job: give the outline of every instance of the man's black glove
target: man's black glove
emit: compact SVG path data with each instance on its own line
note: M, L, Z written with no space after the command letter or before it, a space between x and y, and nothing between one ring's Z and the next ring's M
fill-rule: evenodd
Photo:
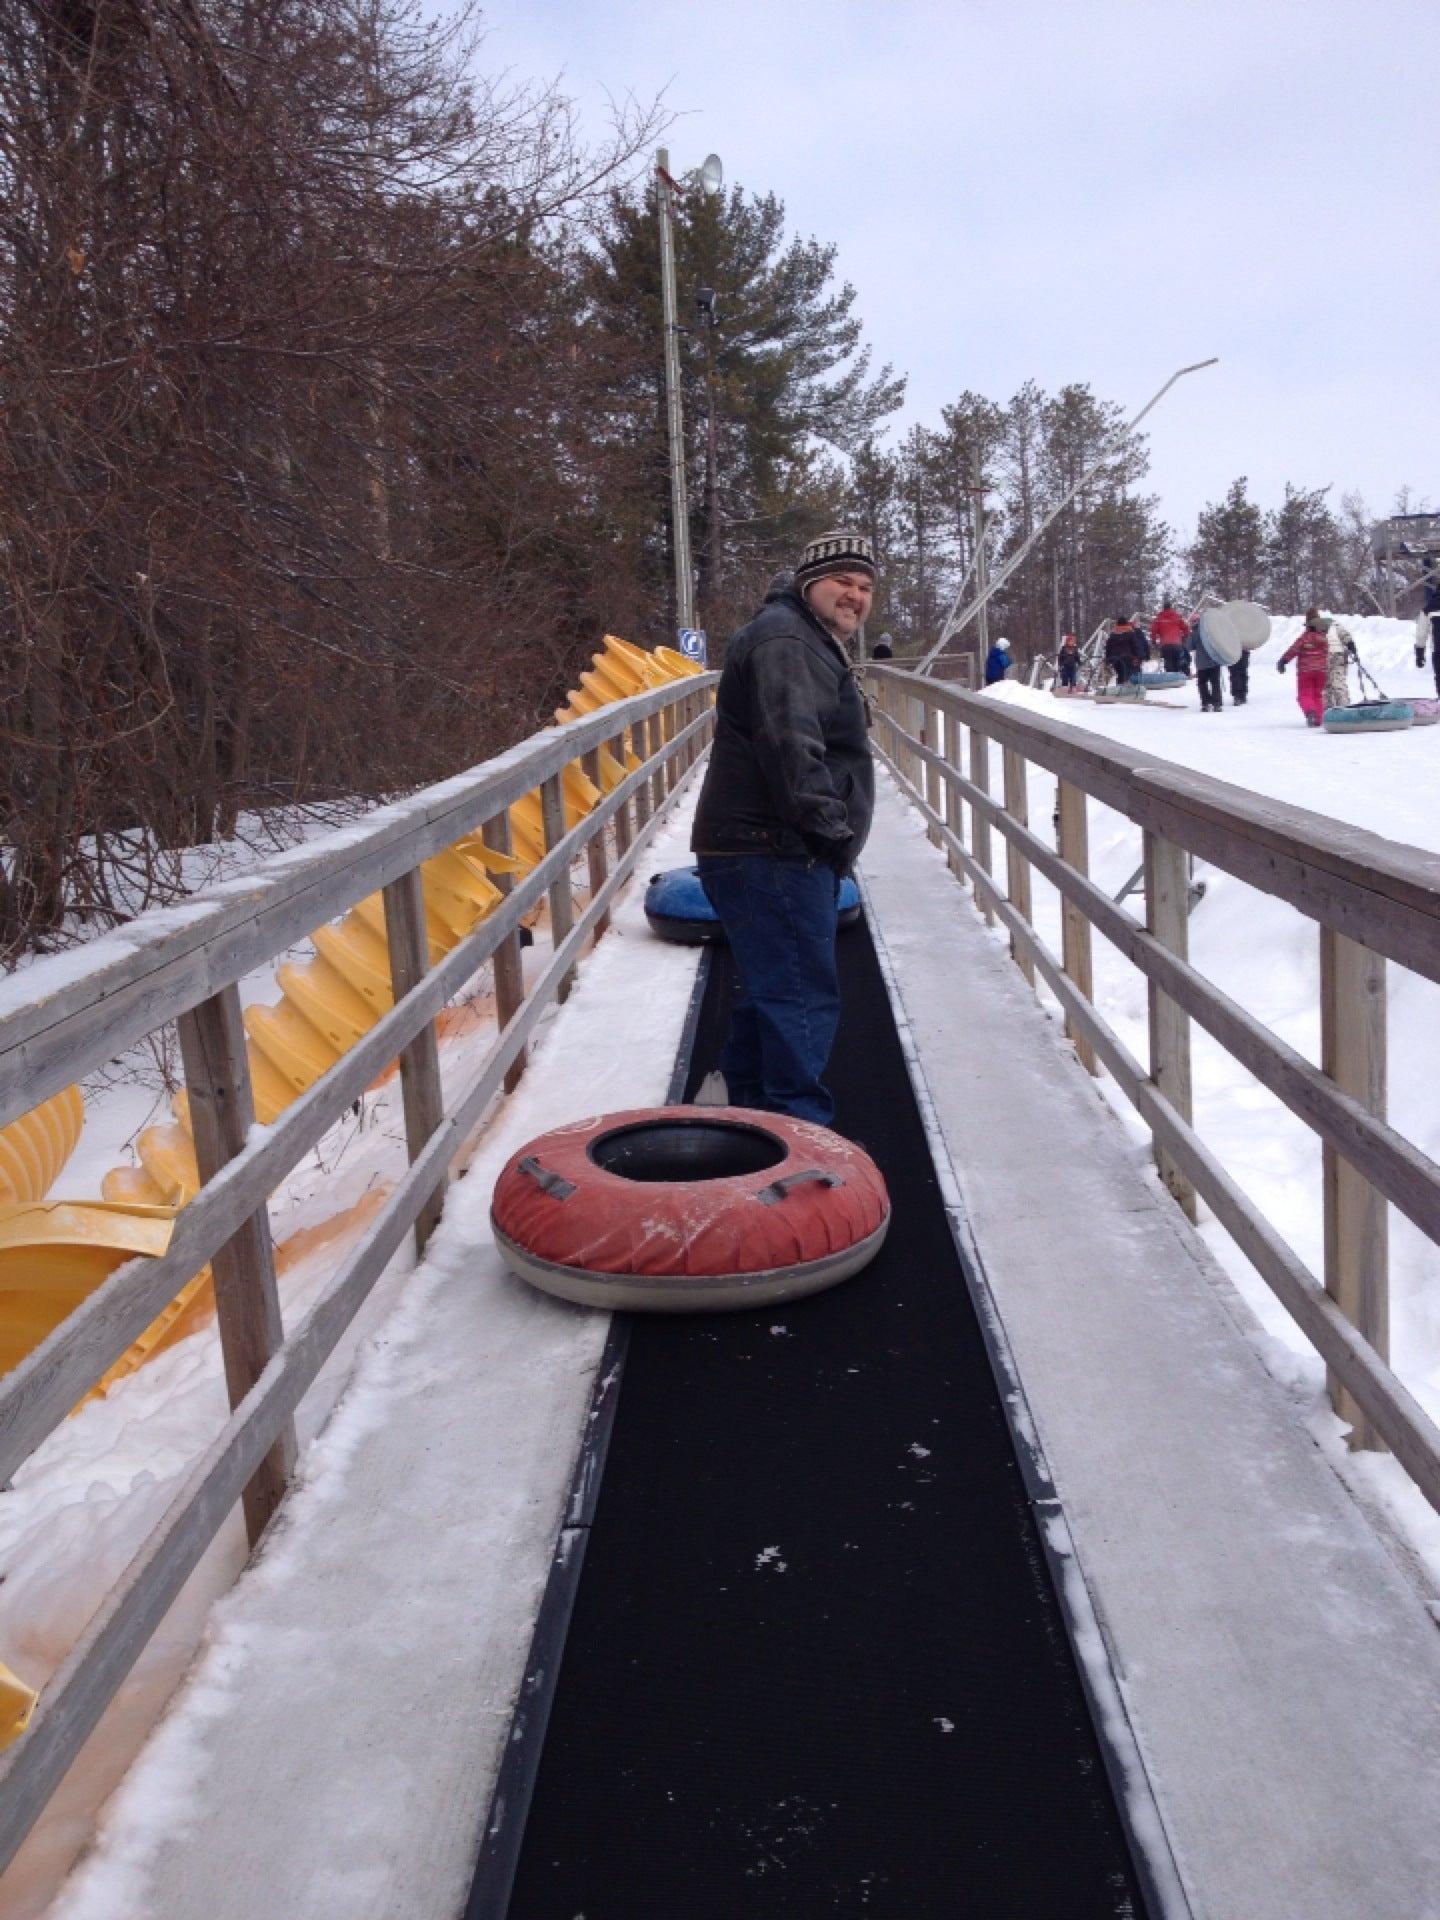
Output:
M1344 644L1347 657L1352 661L1358 663L1359 659L1358 650L1356 644L1351 640L1346 640Z
M1423 667L1425 662L1425 646L1423 642L1417 642L1414 647L1415 663L1417 667Z
M816 863L827 866L838 876L843 878L850 872L852 864L852 837L841 840L821 838L817 836L810 840L812 856Z
M1282 661L1277 663L1276 668L1277 672L1283 674L1285 670L1286 663Z

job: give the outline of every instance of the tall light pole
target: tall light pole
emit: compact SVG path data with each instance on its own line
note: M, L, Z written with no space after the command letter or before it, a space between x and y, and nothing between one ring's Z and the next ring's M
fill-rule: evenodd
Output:
M684 432L681 390L672 196L684 190L670 172L668 149L657 152L657 194L659 215L664 351L671 488L672 546L674 561L677 627L683 632L695 628L694 584L689 525ZM707 193L718 193L723 182L723 170L718 156L710 155L699 172L700 183Z

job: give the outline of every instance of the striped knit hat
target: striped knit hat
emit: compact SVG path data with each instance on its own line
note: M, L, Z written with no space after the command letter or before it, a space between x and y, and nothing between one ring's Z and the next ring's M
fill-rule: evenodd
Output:
M802 595L811 583L827 575L847 571L863 572L873 580L877 574L870 541L861 534L846 530L831 530L820 535L805 546L794 576L793 590Z

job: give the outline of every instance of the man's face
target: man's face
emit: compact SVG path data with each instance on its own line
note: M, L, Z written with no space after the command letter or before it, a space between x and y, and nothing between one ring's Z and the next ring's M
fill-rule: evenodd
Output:
M806 590L807 602L818 619L836 638L849 639L868 617L873 597L873 581L866 573L857 570L828 574L812 583Z

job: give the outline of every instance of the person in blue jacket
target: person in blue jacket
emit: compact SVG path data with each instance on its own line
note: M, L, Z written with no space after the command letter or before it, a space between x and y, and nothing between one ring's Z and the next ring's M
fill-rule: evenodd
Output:
M1011 663L1010 642L1005 638L998 638L991 648L985 662L984 673L984 681L987 686L1004 679Z

